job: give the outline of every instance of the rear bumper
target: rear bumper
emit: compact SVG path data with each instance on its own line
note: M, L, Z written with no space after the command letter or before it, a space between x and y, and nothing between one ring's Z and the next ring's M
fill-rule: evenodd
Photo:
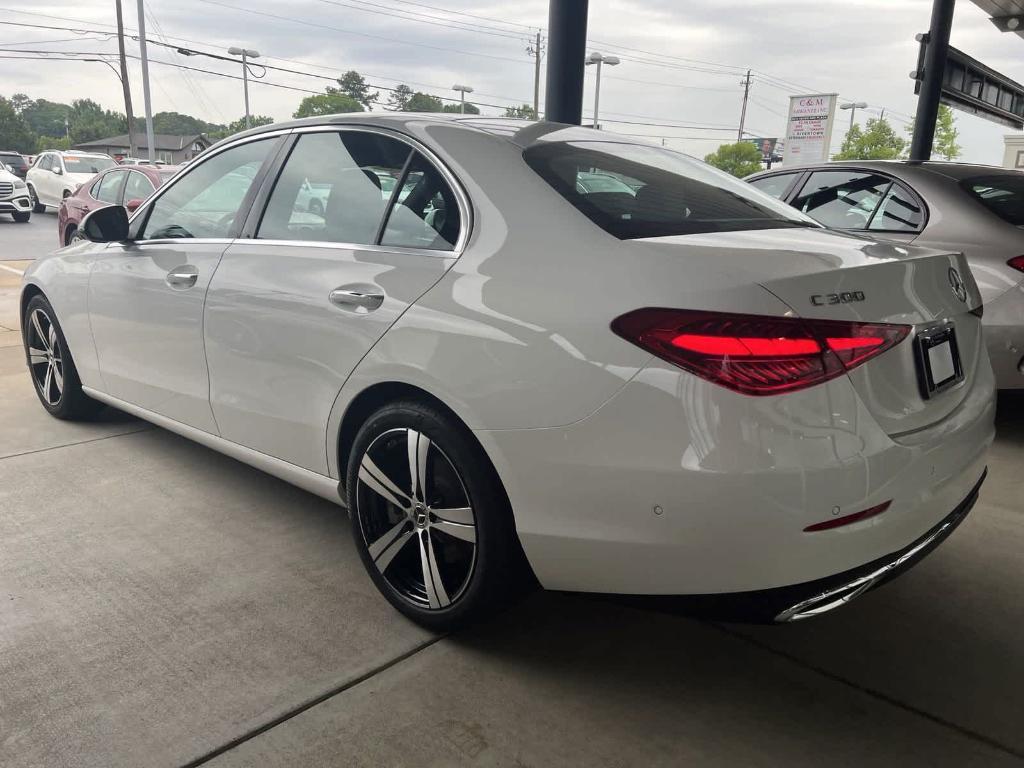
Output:
M996 386L1000 389L1024 389L1024 374L1021 370L1021 366L1024 361L1024 281L984 306L983 326L986 344L996 380Z

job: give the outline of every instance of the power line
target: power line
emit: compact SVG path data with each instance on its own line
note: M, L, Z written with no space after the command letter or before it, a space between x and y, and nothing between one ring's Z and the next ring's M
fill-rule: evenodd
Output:
M350 8L368 13L391 17L403 20L443 27L454 30L477 33L518 40L522 38L522 34L504 30L500 31L494 27L485 27L481 25L465 26L458 26L464 23L450 20L444 21L428 18L416 18L406 14L411 12L400 11L392 12L381 5L363 0L355 0L360 5L356 5L338 0L316 0L319 2L340 7Z

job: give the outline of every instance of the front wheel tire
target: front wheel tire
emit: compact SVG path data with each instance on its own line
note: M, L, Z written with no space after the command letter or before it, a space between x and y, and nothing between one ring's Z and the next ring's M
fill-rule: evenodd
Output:
M29 190L32 207L32 212L37 213L45 213L46 209L45 205L41 203L33 186L29 186Z
M101 408L101 404L85 395L65 338L52 308L44 296L38 294L29 301L23 320L23 337L29 369L36 393L43 407L54 417L67 420L89 419Z
M16 212L11 214L16 223L25 223L30 222L31 212Z
M382 407L367 420L357 434L349 457L346 486L355 544L373 582L394 607L417 623L436 631L450 631L503 605L521 583L521 557L510 508L493 468L469 431L452 417L432 407L414 402L402 402Z

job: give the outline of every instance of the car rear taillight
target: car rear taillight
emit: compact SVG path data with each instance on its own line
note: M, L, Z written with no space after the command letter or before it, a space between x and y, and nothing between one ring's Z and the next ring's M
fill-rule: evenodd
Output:
M1024 272L1024 255L1009 259L1007 263L1009 266L1020 271Z
M832 379L893 347L909 334L910 326L902 325L779 317L646 307L617 317L610 326L616 334L674 365L722 386L747 395L774 395L806 388Z

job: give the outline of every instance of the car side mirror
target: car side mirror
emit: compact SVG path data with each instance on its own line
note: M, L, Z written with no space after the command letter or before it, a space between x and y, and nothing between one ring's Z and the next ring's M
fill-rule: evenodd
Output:
M142 199L134 198L129 200L125 202L125 207L128 213L132 213L138 209L142 205L143 201Z
M51 170L57 175L63 175L63 169L58 166L59 167L55 167Z
M129 224L127 211L123 206L111 205L94 210L86 215L82 220L79 227L79 232L89 241L98 243L115 242L127 240L129 236Z

